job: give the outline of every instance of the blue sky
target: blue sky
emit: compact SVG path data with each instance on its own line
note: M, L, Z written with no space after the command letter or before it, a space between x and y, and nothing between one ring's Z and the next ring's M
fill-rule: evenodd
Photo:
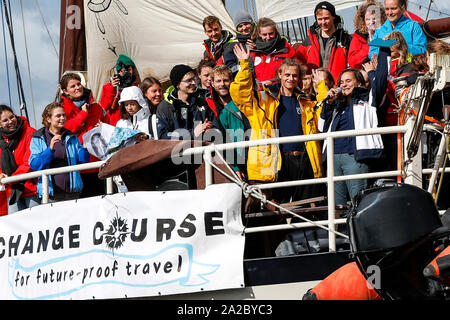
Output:
M35 1L29 0L11 0L11 8L17 55L27 106L28 113L33 127L41 128L41 114L44 107L53 100L56 94L58 79L58 58L44 25ZM0 27L0 103L4 103L12 106L16 114L20 114L18 103L17 87L13 59L8 32L5 25L6 42L8 61L10 91L8 88L3 31ZM60 8L60 0L37 0L56 48L59 52ZM409 1L409 9L425 19L428 0ZM353 33L353 16L356 8L350 8L337 12L344 18L346 30ZM232 17L238 11L244 8L242 0L226 0L226 6ZM432 9L450 13L450 0L433 0L437 4L432 6ZM23 11L30 69L28 67L22 18L20 6L21 1L23 5ZM429 19L448 17L430 11ZM9 101L9 90L11 93L11 105ZM423 4L420 11L417 4ZM31 77L31 85L30 87L29 73ZM312 19L308 20L312 23Z

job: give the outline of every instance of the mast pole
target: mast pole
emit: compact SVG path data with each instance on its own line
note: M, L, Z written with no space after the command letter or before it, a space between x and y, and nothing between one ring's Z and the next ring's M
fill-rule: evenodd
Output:
M87 71L86 47L84 13L84 7L83 0L61 0L60 27L59 70L59 79L65 71Z

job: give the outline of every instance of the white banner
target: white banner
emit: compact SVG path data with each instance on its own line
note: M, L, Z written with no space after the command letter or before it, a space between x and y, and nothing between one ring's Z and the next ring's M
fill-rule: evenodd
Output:
M243 266L244 237L241 216L241 189L235 184L212 185L204 190L157 192L132 192L43 205L1 218L0 231L0 299L97 299L154 296L243 287L244 283Z

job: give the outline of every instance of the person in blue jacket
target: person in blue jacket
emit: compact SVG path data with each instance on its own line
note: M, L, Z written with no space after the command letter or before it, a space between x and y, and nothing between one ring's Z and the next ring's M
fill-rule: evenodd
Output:
M68 166L89 162L89 153L81 144L76 134L65 128L66 118L64 108L60 103L54 102L46 106L42 114L42 122L44 127L38 130L33 134L30 145L31 154L29 160L30 167L35 171ZM79 172L72 172L68 173L58 174L49 176L49 201L52 202L79 198L79 195L83 188L83 183ZM39 197L42 198L42 178L40 177L37 184L37 192Z
M328 93L319 120L319 131L326 132L366 129L378 127L378 117L382 117L382 101L387 89L389 45L380 48L376 67L373 61L369 63L372 68L366 67L371 85L369 89L363 86L364 78L358 70L349 68L342 71L338 80L339 89L333 87ZM380 134L363 136L339 138L334 140L334 175L338 176L367 173L369 172L369 165L378 160L382 159L384 146ZM335 182L335 205L347 205L347 195L352 199L361 190L367 187L367 179L360 179ZM323 162L327 157L327 145L325 141L323 149Z
M375 31L372 41L379 39L383 39L393 31L400 31L403 35L408 46L409 51L412 56L426 52L426 47L427 41L426 36L419 23L410 19L404 15L407 9L407 0L385 0L385 10L387 18L386 22ZM371 46L369 52L369 59L372 59L373 52L378 54L379 50L378 47Z

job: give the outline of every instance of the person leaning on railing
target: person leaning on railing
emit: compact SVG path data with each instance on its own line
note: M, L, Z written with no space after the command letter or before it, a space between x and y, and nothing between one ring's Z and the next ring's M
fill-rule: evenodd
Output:
M386 92L388 72L388 57L390 53L390 48L381 48L376 71L372 68L368 73L371 84L370 90L363 86L364 78L358 70L351 68L342 71L338 79L339 89L331 89L328 93L326 102L322 109L319 122L319 129L323 132L330 132L374 128L378 126L377 110ZM358 137L353 136L334 139L334 176L338 176L367 173L369 172L369 163L380 159L383 154L383 145L380 135L369 135ZM358 179L335 182L335 205L347 205L347 192L351 199L361 190L367 187L367 179ZM327 146L325 142L323 156L325 162L327 155Z
M33 135L30 145L30 153L29 163L31 168L36 171L73 165L89 162L89 153L81 144L77 136L69 130L64 127L66 122L66 116L63 106L56 101L46 106L42 114L42 122L44 127L36 131ZM68 173L57 174L49 176L48 188L50 202L73 199L77 199L83 188L83 183L79 172L72 172ZM42 177L39 177L37 185L37 193L41 199L43 194L42 185Z
M30 153L29 148L32 135L36 130L29 125L27 120L23 117L16 116L11 108L5 105L0 105L0 161L1 167L0 180L12 176L23 174L31 171L28 161ZM6 190L8 198L8 214L9 214L41 204L36 194L36 187L37 179L30 179L28 180L6 185Z

